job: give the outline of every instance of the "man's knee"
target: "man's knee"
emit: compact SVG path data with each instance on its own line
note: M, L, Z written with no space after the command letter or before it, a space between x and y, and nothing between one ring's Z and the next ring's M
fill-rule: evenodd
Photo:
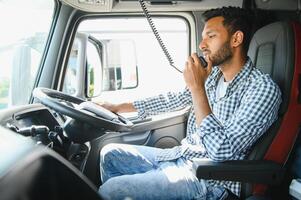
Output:
M103 163L108 160L110 160L114 155L112 154L116 154L117 151L118 153L119 146L118 148L119 144L117 144L111 143L113 144L108 144L103 147L100 152L100 159L101 163Z

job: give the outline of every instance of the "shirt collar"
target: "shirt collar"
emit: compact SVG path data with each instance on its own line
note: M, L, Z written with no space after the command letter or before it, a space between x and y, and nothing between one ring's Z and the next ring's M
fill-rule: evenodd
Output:
M228 87L231 88L233 87L243 80L247 77L248 77L252 69L253 65L251 59L248 57L246 62L238 74L236 74L232 81L230 83ZM216 87L219 79L221 77L222 73L219 67L217 66L215 66L212 71L206 82L206 88Z

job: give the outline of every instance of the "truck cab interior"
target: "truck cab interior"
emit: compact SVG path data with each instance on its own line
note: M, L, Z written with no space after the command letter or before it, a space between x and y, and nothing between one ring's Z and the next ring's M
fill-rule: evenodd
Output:
M102 199L97 191L101 183L99 168L99 152L108 143L119 143L141 145L163 148L177 146L185 136L189 108L183 108L171 113L162 113L143 119L137 118L137 113L116 114L92 103L101 101L118 102L130 101L173 90L183 89L185 85L181 72L188 55L194 52L202 54L198 48L204 23L201 18L202 13L209 9L227 6L236 6L250 9L254 14L254 32L248 53L255 66L271 76L281 89L282 101L277 120L256 143L246 160L238 161L214 162L200 159L194 163L195 172L198 179L239 181L243 183L240 197L233 194L228 199L301 199L301 138L300 134L301 114L301 0L230 0L226 1L214 0L61 0L27 0L21 3L15 0L1 0L0 5L0 16L5 22L0 42L0 198L4 200L31 199L59 200L64 199Z

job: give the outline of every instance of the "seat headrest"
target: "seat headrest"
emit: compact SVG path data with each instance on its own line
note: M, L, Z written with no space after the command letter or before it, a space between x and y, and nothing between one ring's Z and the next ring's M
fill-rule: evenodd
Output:
M276 22L265 26L256 31L251 41L248 53L248 55L251 59L256 67L263 71L265 73L269 74L273 80L277 83L281 90L282 94L282 103L280 107L279 114L283 115L287 109L291 90L291 84L293 76L294 64L294 36L292 27L290 23L286 22Z

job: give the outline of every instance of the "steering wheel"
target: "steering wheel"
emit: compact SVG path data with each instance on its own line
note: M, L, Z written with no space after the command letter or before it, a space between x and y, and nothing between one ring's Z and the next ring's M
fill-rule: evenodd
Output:
M133 125L131 121L126 118L119 115L91 102L86 101L82 99L51 89L38 87L33 90L33 96L41 101L41 103L50 108L62 114L70 117L81 122L91 125L95 127L103 130L118 131L129 131ZM82 134L87 134L86 132Z

